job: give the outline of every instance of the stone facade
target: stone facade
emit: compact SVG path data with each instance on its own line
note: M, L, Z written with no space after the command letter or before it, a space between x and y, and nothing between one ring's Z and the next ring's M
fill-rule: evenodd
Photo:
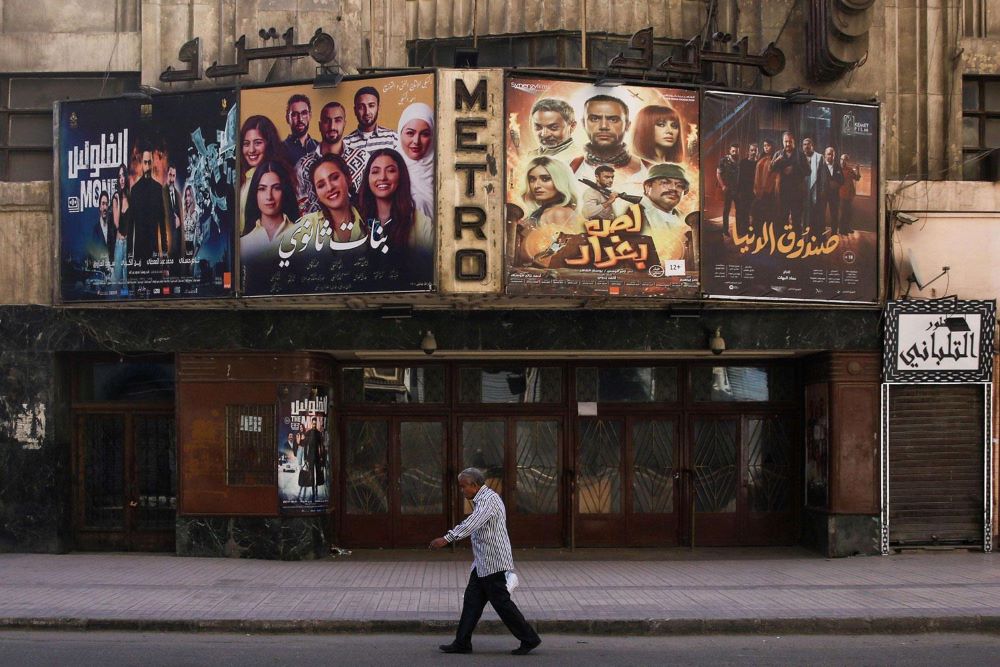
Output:
M730 350L879 350L881 345L877 310L744 307L706 312L700 320L664 319L662 311L495 310L422 311L413 319L385 323L372 313L350 311L233 310L73 309L52 308L56 240L49 183L0 183L0 272L0 338L5 341L0 357L0 551L58 551L69 548L70 426L60 354L85 351L135 352L228 349L267 350L327 349L414 350L424 330L434 330L439 349L485 354L589 349L636 353L704 349L708 332L721 325ZM4 0L0 5L0 71L12 74L139 72L142 84L166 91L235 84L227 79L163 85L158 76L168 66L178 67L177 52L188 39L200 37L203 65L233 62L233 42L245 33L249 46L261 46L258 29L294 27L300 43L321 27L337 40L339 65L347 72L407 65L406 40L579 29L626 35L651 24L656 36L688 38L702 30L706 3L701 0L590 2L583 0L372 0L75 0ZM748 75L732 75L731 84L773 92L806 87L819 96L882 102L882 167L888 211L911 211L927 223L898 229L898 247L931 254L930 263L952 266L950 292L962 298L995 298L1000 284L993 263L1000 192L993 183L945 181L962 175L962 76L1000 74L1000 15L993 3L977 0L919 3L908 0L877 0L872 11L869 56L854 70L833 83L811 84L805 70L807 1L789 0L750 1L719 2L718 29L748 38L751 53L774 40L789 60L783 73L761 82ZM317 555L328 543L319 526L309 522L181 519L177 547L183 553L297 558ZM877 527L869 514L803 517L806 540L832 556L866 552ZM242 84L314 77L315 62L304 58L294 62L254 62ZM905 270L903 255L895 255L896 274ZM282 536L277 547L260 535ZM896 279L894 294L906 287Z

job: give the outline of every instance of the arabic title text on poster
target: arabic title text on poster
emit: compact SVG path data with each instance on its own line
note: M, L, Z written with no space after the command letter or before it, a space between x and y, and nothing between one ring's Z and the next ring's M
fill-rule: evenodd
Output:
M306 85L250 89L242 91L240 141L243 171L238 202L241 227L239 242L243 292L249 296L424 291L433 289L435 226L435 156L434 73L345 80L335 88L319 89Z
M157 96L148 102L130 99L112 99L60 104L59 146L60 184L59 222L61 239L60 268L61 292L64 301L218 297L232 294L235 154L237 112L234 92L230 91Z
M698 294L698 204L699 200L698 99L696 91L648 86L598 87L590 83L511 76L506 85L507 133L507 244L505 254L508 294L537 294L692 297Z
M704 95L701 153L705 171L701 239L704 292L714 297L874 302L878 297L878 108L873 106L818 101L800 105L789 104L780 98L713 92Z

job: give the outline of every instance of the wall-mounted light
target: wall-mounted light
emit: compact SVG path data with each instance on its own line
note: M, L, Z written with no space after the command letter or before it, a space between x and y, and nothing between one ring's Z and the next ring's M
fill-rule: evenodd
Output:
M721 335L721 328L717 326L709 342L709 350L715 355L721 355L726 349L726 345L725 341Z
M336 88L344 78L344 74L338 65L321 65L316 67L316 75L313 82L313 88Z
M437 345L435 337L432 331L428 330L423 337L420 344L420 349L427 355L432 355L437 349Z
M407 319L412 317L413 311L412 306L406 305L400 306L381 306L378 310L379 316L383 319Z

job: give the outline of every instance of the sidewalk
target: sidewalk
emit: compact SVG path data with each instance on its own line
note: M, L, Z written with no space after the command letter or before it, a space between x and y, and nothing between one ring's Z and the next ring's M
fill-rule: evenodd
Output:
M616 634L772 633L776 634L955 631L1000 633L1000 556L973 552L936 552L828 560L799 549L722 550L515 552L521 584L513 596L527 618L545 632ZM364 552L318 561L296 562L196 558L140 554L0 554L0 628L26 628L241 631L248 632L427 632L448 635L457 621L469 567L468 552ZM481 630L504 631L489 606Z

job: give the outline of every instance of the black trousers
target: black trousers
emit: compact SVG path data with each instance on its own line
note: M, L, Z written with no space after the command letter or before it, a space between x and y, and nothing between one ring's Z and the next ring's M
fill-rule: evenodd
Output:
M722 235L727 237L730 233L729 229L730 213L735 204L737 211L737 218L739 215L739 204L735 196L734 186L731 186L724 191L723 214L723 220Z
M519 641L532 643L539 639L538 635L525 619L511 598L506 586L506 577L503 571L484 577L478 577L475 568L471 573L464 597L462 613L456 635L455 644L464 647L471 647L471 638L487 602L491 604L506 627Z

